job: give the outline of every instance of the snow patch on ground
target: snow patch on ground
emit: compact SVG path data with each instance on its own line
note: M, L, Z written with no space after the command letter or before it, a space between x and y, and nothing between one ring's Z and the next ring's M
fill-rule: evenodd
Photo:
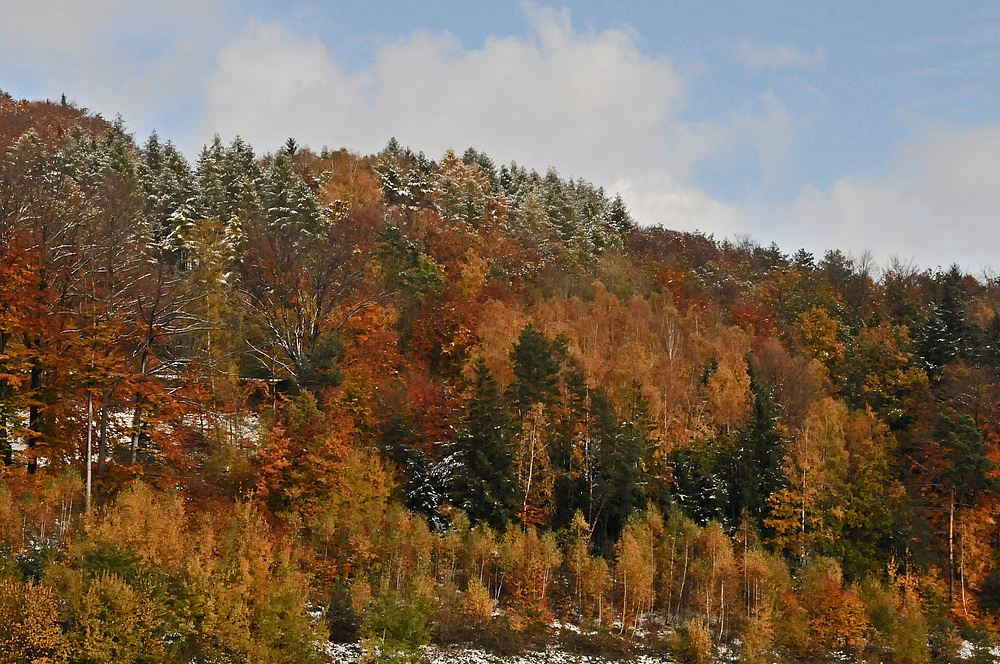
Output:
M501 655L474 648L426 646L422 649L427 664L609 664L613 662L631 662L635 664L661 664L673 662L665 655L642 655L626 659L611 659L573 654L551 647L543 651L529 651L516 655ZM326 653L333 664L354 664L360 661L363 653L359 644L334 644L330 643L326 649Z

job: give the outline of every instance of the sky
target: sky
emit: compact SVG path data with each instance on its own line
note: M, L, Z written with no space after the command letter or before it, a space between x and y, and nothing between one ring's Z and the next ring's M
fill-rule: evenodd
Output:
M637 222L768 244L775 242L788 254L802 247L820 256L833 247L860 258L867 251L881 266L893 261L934 269L957 263L970 273L994 275L1000 263L1000 9L996 2L836 2L721 1L507 2L365 0L157 0L0 0L0 88L20 99L67 98L110 119L120 114L140 143L153 131L177 144L192 161L217 132L227 143L238 134L264 154L291 137L315 150L344 147L362 154L378 152L391 137L433 158L472 146L495 159L585 179L623 196Z

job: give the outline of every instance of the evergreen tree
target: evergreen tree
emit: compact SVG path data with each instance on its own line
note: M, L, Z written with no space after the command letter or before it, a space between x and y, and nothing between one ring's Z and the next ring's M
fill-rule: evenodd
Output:
M728 504L726 510L727 521L730 527L736 527L744 511L752 518L755 526L761 529L766 515L768 497L783 486L785 480L782 464L785 452L785 444L777 425L777 405L769 390L756 378L752 363L748 361L748 368L753 404L751 419L739 433L734 446L719 458L718 471L727 485Z
M233 219L240 220L261 209L259 197L263 179L263 172L251 147L237 137L227 149L217 134L210 145L202 149L194 177L197 185L194 206L198 215L222 220L228 223Z
M944 482L955 490L958 504L973 503L981 494L993 492L1000 488L1000 479L992 477L991 473L996 469L996 464L986 456L986 450L982 437L972 417L965 415L952 418L941 415L934 431L935 438L940 444L950 462L950 466L943 473Z
M261 198L265 214L273 232L293 233L296 241L303 242L308 241L316 232L320 217L317 204L308 186L295 171L290 157L285 150L277 152L265 177Z
M795 265L804 269L813 269L815 266L815 260L814 255L803 248L801 248L793 255L792 260Z
M712 520L722 522L726 520L729 484L716 471L717 454L709 441L700 441L696 445L676 451L671 455L670 465L673 469L672 497L690 518L702 526Z
M460 426L460 433L449 462L453 467L449 485L449 496L453 504L465 511L472 521L486 523L498 530L503 530L514 516L518 504L516 471L507 408L495 379L483 359L479 358L475 365L475 380L471 397L467 401L465 417Z
M199 216L223 219L227 218L228 199L223 177L225 150L220 137L216 134L211 145L203 147L198 159L194 176L197 193L195 204L196 212Z
M636 224L628 210L620 194L618 194L611 202L604 216L604 220L607 225L622 235L636 228Z
M634 381L626 393L619 413L615 413L602 392L595 393L593 401L594 421L597 428L598 461L595 494L596 511L592 517L597 540L610 546L618 537L632 513L643 506L646 498L644 488L644 458L651 447L652 424L648 404L642 394L640 385Z
M555 505L554 526L559 527L569 526L577 510L588 512L587 493L592 480L594 459L588 444L592 437L589 428L590 414L589 410L590 394L585 375L574 358L570 358L562 374L563 392L562 406L559 410L554 433L555 439L550 447L552 466L556 473L554 488Z
M494 162L489 156L470 147L466 151L462 157L462 161L468 164L475 164L479 169L482 175L487 178L491 191L495 192L499 191L500 184L498 171Z
M986 456L982 437L972 417L964 414L953 418L941 415L934 431L934 435L950 464L942 474L941 479L949 494L949 537L948 541L950 581L950 595L954 599L955 568L954 553L954 525L957 512L965 505L973 505L981 495L996 493L1000 488L1000 479L991 475L997 468L996 464Z
M979 357L982 363L994 366L1000 365L1000 313L995 312L990 322L983 331Z
M525 417L533 405L540 404L551 406L559 397L558 379L567 344L566 339L558 339L554 342L549 340L545 334L529 323L523 329L510 354L515 379L508 389L508 398L521 418Z
M173 231L171 217L194 196L194 183L192 174L187 162L182 155L171 142L161 144L157 134L153 131L145 145L138 167L140 186L146 198L145 209L155 230L155 239L162 240Z
M966 301L967 297L962 284L963 276L957 265L953 265L947 273L938 276L936 288L938 294L931 306L927 319L916 332L916 337L918 352L930 376L938 377L945 365L960 356L968 356L971 349L971 327L966 318Z

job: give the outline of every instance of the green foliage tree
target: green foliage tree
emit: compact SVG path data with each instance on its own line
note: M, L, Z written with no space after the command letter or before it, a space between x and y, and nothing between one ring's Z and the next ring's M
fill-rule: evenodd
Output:
M753 405L749 422L738 432L734 444L717 459L717 473L725 479L727 499L726 521L731 527L735 527L746 510L755 527L762 528L768 515L768 498L786 484L783 466L786 445L778 424L778 408L770 391L757 380L750 364L750 386L753 397Z
M593 400L593 420L599 428L594 435L597 451L597 466L592 506L595 510L592 517L595 530L595 543L601 548L610 546L618 537L633 512L646 504L646 497L643 479L646 461L653 442L653 428L648 405L638 383L632 383L626 392L620 413L613 412L609 403L601 394L595 394Z
M933 434L950 463L941 474L941 480L948 492L949 524L948 537L949 589L951 601L955 600L955 560L954 551L956 514L961 507L973 503L980 495L996 493L1000 488L1000 479L992 475L998 466L986 456L981 434L974 420L968 415L951 417L941 414Z
M934 377L939 377L943 367L957 357L969 355L972 344L971 327L966 316L966 301L968 297L963 286L963 276L958 266L954 264L948 272L938 275L936 296L932 302L926 319L916 332L916 339L918 352L929 374Z
M514 380L508 389L507 396L520 418L524 419L536 403L551 407L559 397L559 375L566 352L566 340L559 339L552 341L542 332L529 323L522 330L510 354L510 358L513 365Z
M498 530L503 530L513 518L517 508L517 479L510 424L506 406L497 383L485 362L481 358L476 361L473 388L451 459L455 465L451 478L450 496L453 504L462 509L472 521L485 523Z

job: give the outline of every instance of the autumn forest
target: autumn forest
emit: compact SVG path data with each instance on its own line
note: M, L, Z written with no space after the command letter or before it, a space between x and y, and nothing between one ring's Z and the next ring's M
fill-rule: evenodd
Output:
M392 141L374 156L301 146L293 139L263 154L240 139L213 141L191 162L166 138L136 139L124 126L66 102L22 102L0 92L0 662L322 662L329 642L359 642L367 660L418 661L423 644L469 644L500 654L546 647L624 658L666 652L677 662L703 664L722 651L748 664L847 657L869 662L987 661L1000 629L1000 277L827 251L824 255L635 224L625 201L585 181L498 163L474 148L431 158Z

